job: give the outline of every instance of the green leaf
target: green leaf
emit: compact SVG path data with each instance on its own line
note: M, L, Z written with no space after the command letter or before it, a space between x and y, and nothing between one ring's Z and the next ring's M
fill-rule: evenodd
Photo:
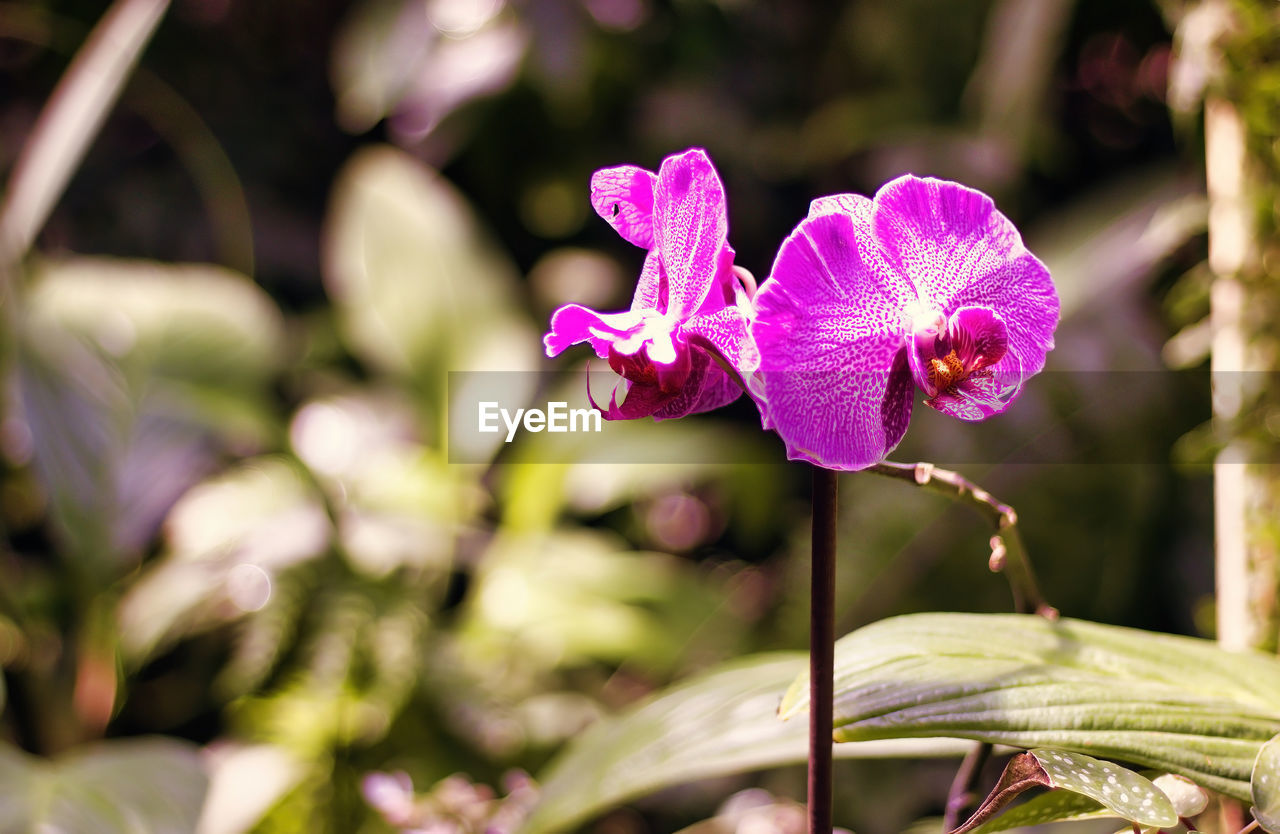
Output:
M252 829L284 796L304 779L307 771L305 763L282 748L264 744L248 745L222 739L209 757L210 782L207 799L198 830L199 834L244 834Z
M1090 797L1068 791L1051 791L1037 796L1009 810L971 830L968 834L992 834L996 832L1054 822L1114 817L1112 812Z
M23 420L31 435L33 465L49 498L51 515L64 551L96 581L107 581L138 558L172 503L187 488L217 464L218 447L253 448L272 430L261 414L270 375L279 364L283 333L282 317L268 296L246 277L218 267L100 258L76 258L42 262L35 271L18 332L18 380Z
M149 563L129 587L119 605L118 616L121 649L126 663L133 668L177 640L266 607L275 595L278 574L324 553L333 534L320 497L295 465L282 458L267 456L246 459L236 466L191 488L176 502L167 516L162 557Z
M985 834L1055 822L1061 822L1116 817L1114 811L1087 795L1066 790L1057 790L1041 794L971 830L969 834ZM1207 802L1205 791L1183 777L1170 774L1163 774L1150 781L1165 798L1178 816L1191 818L1203 811Z
M612 806L661 788L703 778L804 761L807 750L807 728L803 722L779 722L776 717L779 694L807 661L804 653L776 653L740 659L685 683L615 717L598 723L574 742L540 775L541 799L520 834L536 834L567 829ZM969 745L938 740L838 745L835 754L842 757L961 755Z
M51 762L32 757L0 743L0 833L19 834L35 831L94 832L98 834L189 834L197 828L208 782L196 747L168 738L145 738L98 743Z
M1169 799L1148 779L1117 764L1102 761L1086 755L1065 750L1040 748L1029 751L1046 771L1052 788L1061 789L1089 797L1109 809L1117 816L1145 827L1167 828L1178 824L1178 815Z
M122 368L131 381L150 374L190 385L215 385L240 389L266 382L284 360L284 318L267 293L246 276L225 268L207 264L168 264L160 262L95 256L41 261L34 271L25 313L37 333L53 327L93 345Z
M479 370L528 371L536 368L539 341L518 305L520 289L514 264L481 228L465 198L444 177L403 152L386 145L359 150L339 173L327 222L323 278L337 312L340 331L349 348L362 360L381 370L418 375L429 374L435 383L443 384L443 371Z
M1280 834L1280 735L1276 735L1262 746L1252 768L1250 785L1253 805L1251 812L1263 829L1270 834Z
M333 39L332 76L338 124L353 134L368 133L380 120L398 110L418 115L407 135L393 124L391 131L403 140L420 138L455 109L472 99L496 93L512 82L528 41L520 24L498 13L500 3L467 3L452 7L423 7L394 0L373 0L355 5ZM458 66L468 66L467 72L456 72Z
M420 72L435 44L435 31L424 13L410 14L399 0L372 0L355 6L338 31L333 43L332 77L338 122L351 133L362 133L372 128L389 113Z
M19 341L17 377L22 419L30 431L32 464L48 498L51 519L63 551L73 556L72 563L105 579L121 559L111 544L116 538L113 520L118 518L115 470L124 457L132 422L129 396L124 376L84 345L61 334L46 334L36 339L37 331L24 327L26 338Z
M835 719L837 741L948 736L1027 748L1047 746L1132 762L1187 776L1202 785L1240 799L1249 798L1248 775L1262 743L1280 731L1280 659L1261 653L1229 653L1211 642L1065 619L1058 622L1022 615L923 614L883 620L844 637L836 646ZM780 713L785 719L807 709L807 676L803 675L791 686Z

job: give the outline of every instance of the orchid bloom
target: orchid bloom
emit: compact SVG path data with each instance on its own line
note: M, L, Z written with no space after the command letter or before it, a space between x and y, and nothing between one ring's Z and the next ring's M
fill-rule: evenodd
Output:
M742 378L755 368L755 352L748 333L751 285L733 266L734 251L727 241L728 226L723 185L705 151L696 148L665 158L657 174L635 166L625 165L597 171L590 182L592 207L628 241L648 250L630 311L603 314L576 304L564 305L553 314L544 342L547 356L555 356L574 343L587 342L622 378L604 409L594 403L606 419L673 418L721 407L742 393L742 385L721 366L722 361Z
M1059 303L1046 267L1025 248L1017 230L985 194L952 182L906 175L884 185L872 200L852 193L820 198L778 251L771 277L755 296L756 314L751 331L759 351L759 377L753 381L767 428L774 428L786 443L789 457L835 469L860 470L884 459L906 433L916 386L924 390L928 406L964 420L980 420L1003 412L1017 396L1024 381L1042 369L1059 316Z

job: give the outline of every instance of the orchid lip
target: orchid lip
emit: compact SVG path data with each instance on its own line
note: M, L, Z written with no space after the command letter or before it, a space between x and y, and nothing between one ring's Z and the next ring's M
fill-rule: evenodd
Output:
M671 317L644 310L641 322L629 330L625 338L614 341L612 346L618 353L630 356L639 353L642 349L651 360L660 364L669 365L676 361L675 329L678 323Z

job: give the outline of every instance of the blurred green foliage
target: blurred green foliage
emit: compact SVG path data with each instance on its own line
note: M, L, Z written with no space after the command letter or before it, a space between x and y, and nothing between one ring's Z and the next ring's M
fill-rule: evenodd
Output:
M1196 131L1176 136L1163 97L1172 36L1156 5L1095 0L776 4L704 0L378 0L252 3L177 0L18 274L7 321L0 483L0 654L6 691L3 761L28 769L23 753L90 758L138 736L168 735L176 749L120 767L139 778L200 746L210 783L200 833L388 831L359 792L365 773L403 769L422 790L459 771L490 785L512 767L534 772L591 722L670 682L744 653L804 646L807 566L804 472L790 466L744 462L782 454L745 402L706 418L632 429L632 463L593 464L590 443L548 464L547 434L481 450L478 464L448 462L449 372L546 369L536 338L558 303L625 306L641 258L589 212L586 183L595 167L627 161L648 166L691 144L707 147L725 179L738 261L764 278L778 243L819 193L867 191L904 170L956 178L992 192L1054 271L1067 311L1048 370L1003 421L973 432L920 412L900 456L977 462L964 471L1014 506L1050 601L1076 617L1190 633L1211 585L1209 486L1205 469L1171 463L1170 448L1209 414L1205 386L1165 371L1164 341L1203 312L1203 287L1185 279L1205 257ZM988 532L962 510L901 485L845 478L839 602L844 631L897 612L1008 609L1004 581L985 570ZM102 6L81 0L0 3L0 170L12 173L25 137ZM849 764L837 818L865 832L891 831L939 808L949 773L925 763L875 769ZM604 819L599 831L667 831L705 817L748 777L735 777ZM1122 369L1155 381L1123 391L1091 389L1088 373ZM1018 463L1028 447L1080 465ZM650 442L688 462L644 464ZM794 796L794 771L757 780ZM884 800L887 773L918 789ZM174 792L198 806L205 787L193 780ZM61 785L77 767L54 760Z

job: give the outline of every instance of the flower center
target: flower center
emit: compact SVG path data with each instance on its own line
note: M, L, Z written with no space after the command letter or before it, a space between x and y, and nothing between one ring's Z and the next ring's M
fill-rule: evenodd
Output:
M1000 317L987 308L972 306L958 309L949 317L937 310L913 310L908 345L908 360L916 383L932 398L945 394L953 394L960 388L970 389L974 383L992 376L991 366L1000 361L1007 351L1007 329Z
M956 350L952 349L947 355L941 358L934 357L928 361L927 374L930 385L939 392L945 391L955 384L967 378L971 369L966 369L963 362L958 356Z

